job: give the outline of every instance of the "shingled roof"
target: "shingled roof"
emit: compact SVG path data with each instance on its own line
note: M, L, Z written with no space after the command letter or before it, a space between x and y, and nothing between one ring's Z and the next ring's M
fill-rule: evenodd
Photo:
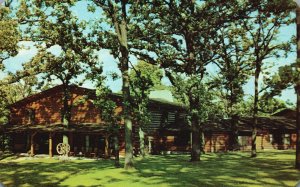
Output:
M45 95L49 95L52 93L54 93L60 91L64 88L64 85L59 85L54 87L53 87L44 91L37 93L22 99L10 105L11 106L17 106L25 103L34 101L39 99L45 97ZM162 99L158 99L157 98L153 99L150 99L150 105L154 105L158 107L160 106L170 108L182 109L186 109L186 106L180 103L167 101ZM72 90L79 90L88 95L92 97L95 97L95 89L90 89L82 87L80 87L76 85L69 85L69 88ZM122 98L122 94L117 93L113 93L109 95L112 97L118 98Z
M288 116L290 115L284 116L287 112L283 112L281 113L276 113L276 115L274 115L267 117L258 117L258 122L257 127L259 131L271 130L272 131L276 130L287 131L294 131L296 128L296 118L294 117ZM204 126L204 131L220 131L222 132L231 131L231 123L230 119L223 119L217 122L206 123ZM253 119L252 117L240 117L238 120L237 127L238 131L243 132L250 132L252 131Z

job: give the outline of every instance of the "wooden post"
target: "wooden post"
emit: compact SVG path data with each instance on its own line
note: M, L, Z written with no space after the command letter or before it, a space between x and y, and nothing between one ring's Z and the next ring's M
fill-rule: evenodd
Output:
M85 143L86 151L85 149L86 153L89 152L89 144L90 140L89 135L86 135L85 138Z
M105 158L108 158L109 156L109 139L108 141L109 136L107 135L105 135Z
M152 152L152 144L153 138L149 136L148 137L148 150L149 148L148 153L151 154Z
M34 152L34 136L38 133L36 132L35 132L31 134L31 147L30 156L33 157L35 153Z
M52 139L52 132L50 132L49 135L49 157L52 158L53 156L52 148L53 144Z

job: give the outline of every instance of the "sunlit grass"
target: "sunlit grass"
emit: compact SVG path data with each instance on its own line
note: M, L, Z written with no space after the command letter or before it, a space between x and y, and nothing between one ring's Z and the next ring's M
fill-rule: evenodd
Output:
M7 186L111 186L181 186L281 186L295 186L296 182L300 179L300 172L294 169L295 151L265 151L259 153L257 158L249 158L249 153L242 152L211 154L204 154L200 163L193 163L189 162L189 155L148 156L144 159L139 158L135 158L135 169L127 171L122 168L114 169L112 160L75 160L64 162L54 159L41 158L35 159L21 159L14 156L6 158L0 161L0 181Z

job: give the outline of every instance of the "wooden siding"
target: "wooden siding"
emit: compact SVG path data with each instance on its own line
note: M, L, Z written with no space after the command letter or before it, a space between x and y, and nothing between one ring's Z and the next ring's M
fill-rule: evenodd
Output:
M63 95L62 90L56 90L48 94L29 102L24 102L20 104L11 106L11 110L10 123L13 125L22 125L32 123L33 125L36 124L46 125L49 124L57 124L61 123L61 113L63 105L62 99ZM84 90L76 89L71 89L72 95L69 104L73 105L72 106L71 113L71 123L75 124L78 123L92 123L101 124L100 110L96 108L91 99L85 99L85 94ZM30 119L30 115L28 109L34 111L34 123ZM117 100L119 106L116 111L117 116L121 111L120 102L121 101Z

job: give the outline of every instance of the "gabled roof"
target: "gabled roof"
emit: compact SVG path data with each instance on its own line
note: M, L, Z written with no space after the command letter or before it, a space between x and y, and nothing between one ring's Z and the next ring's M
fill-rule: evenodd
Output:
M273 114L272 116L283 116L287 118L291 118L296 119L296 110L291 109L287 108L286 108L282 110Z
M65 85L60 85L56 86L46 90L27 97L14 103L9 106L12 107L35 101L42 98L50 95L57 92L62 91ZM150 105L158 107L162 106L165 107L173 109L184 109L186 108L183 104L172 102L167 101L159 99L150 99ZM72 90L70 91L79 90L90 96L95 96L95 90L77 86L78 85L69 85L69 88ZM114 97L118 98L122 98L122 94L114 93L112 93L111 96Z
M66 85L59 85L54 87L53 87L49 89L43 91L32 95L22 99L10 105L10 107L17 106L26 103L32 102L42 98L46 96L48 96L52 94L52 93L56 93L60 91L62 91L65 86ZM72 90L81 90L87 93L92 92L93 90L81 87L79 87L75 85L69 85L69 88Z

